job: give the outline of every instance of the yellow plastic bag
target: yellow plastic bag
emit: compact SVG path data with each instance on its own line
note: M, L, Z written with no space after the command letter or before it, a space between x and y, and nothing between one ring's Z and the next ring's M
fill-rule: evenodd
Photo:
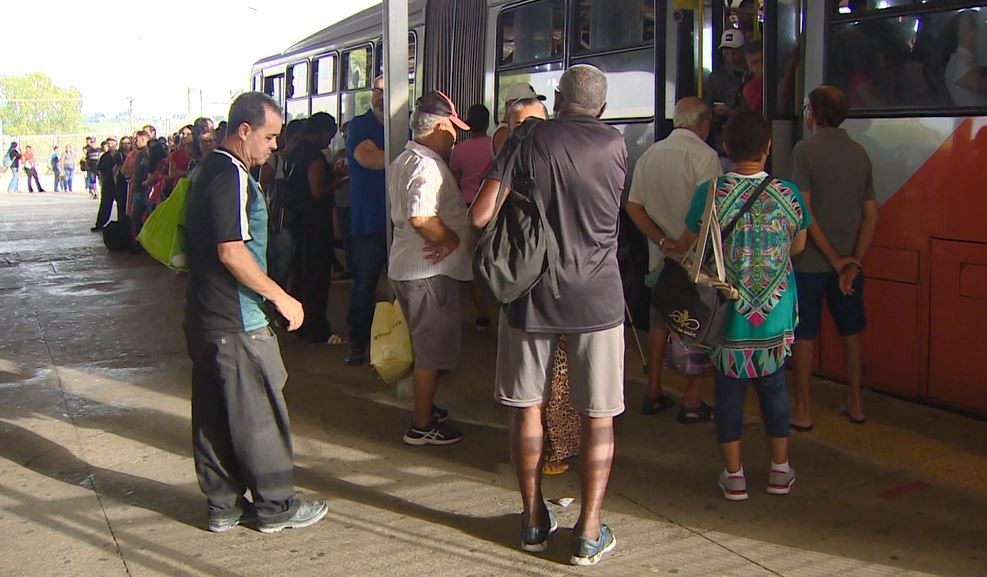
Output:
M371 329L370 356L370 361L382 380L389 384L395 382L408 375L412 370L414 359L410 331L399 303L395 302L377 302Z

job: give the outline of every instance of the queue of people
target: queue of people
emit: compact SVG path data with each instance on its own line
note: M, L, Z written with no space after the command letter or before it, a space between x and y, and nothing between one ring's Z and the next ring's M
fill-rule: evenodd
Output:
M407 319L414 351L413 408L402 442L412 446L453 444L465 438L438 400L440 376L459 365L462 339L459 292L472 280L476 330L488 330L496 310L474 278L473 263L480 231L503 216L498 199L528 193L548 207L545 229L558 243L546 278L499 308L493 392L509 413L509 445L521 497L520 548L543 552L559 524L543 496L542 477L566 471L568 458L578 454L582 509L572 537L571 564L595 565L616 547L616 539L602 514L615 451L614 418L624 412L625 309L617 257L618 224L628 172L625 140L601 119L607 103L607 77L593 65L575 65L561 74L551 119L542 97L526 84L509 90L495 138L489 137L490 111L475 104L463 120L451 98L437 90L420 98L411 119L412 140L388 168L384 153L383 78L374 80L371 108L343 126L345 146L334 152L337 120L324 112L283 125L281 105L263 93L249 92L235 98L222 133L203 117L163 140L150 125L117 141L88 139L80 161L101 200L94 231L105 227L115 207L118 220L128 216L136 237L144 220L182 178L188 178L185 233L189 272L184 326L192 364L192 415L194 458L199 484L208 501L208 529L221 533L249 520L265 533L313 525L328 513L325 499L298 497L293 486L289 417L283 393L287 375L273 323L315 344L347 346L346 364L364 365L382 273ZM811 432L809 373L823 300L844 339L851 385L844 414L855 425L867 421L860 393L860 333L865 326L862 267L877 223L870 159L840 126L850 108L845 93L825 85L812 91L804 104L809 137L796 147L793 182L766 173L772 143L769 124L745 104L747 76L756 77L756 46L728 58L716 102L687 96L675 104L673 133L647 149L632 172L625 210L648 242L650 275L659 275L666 261L689 253L709 214L722 227L726 281L736 289L719 345L705 352L679 339L659 309L652 310L648 343L648 386L640 411L655 416L677 405L680 424L714 423L724 464L716 479L726 500L741 501L750 498L741 445L744 400L749 383L757 392L771 455L766 492L786 496L797 481L789 450L789 431ZM346 332L333 329L326 314L335 267L343 265L352 279ZM666 364L688 377L681 401L672 401L663 388ZM38 161L13 144L3 162L17 171ZM69 180L76 160L68 147L51 161ZM714 375L714 404L703 402L703 376ZM723 50L741 50L737 39L724 34ZM343 239L345 266L335 258L337 236ZM794 405L789 400L787 367L793 370ZM525 178L517 178L516 159L524 154Z

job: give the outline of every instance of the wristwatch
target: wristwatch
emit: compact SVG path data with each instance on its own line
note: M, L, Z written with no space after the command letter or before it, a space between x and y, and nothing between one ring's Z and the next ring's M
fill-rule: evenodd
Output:
M666 237L663 237L659 240L658 245L659 249L662 251L666 242Z

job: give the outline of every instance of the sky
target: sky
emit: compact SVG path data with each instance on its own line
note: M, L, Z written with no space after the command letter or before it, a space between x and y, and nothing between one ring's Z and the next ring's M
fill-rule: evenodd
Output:
M193 104L189 111L189 88L202 92L202 112L208 115L226 114L232 92L249 87L251 63L280 51L311 34L372 5L381 0L169 0L151 3L116 0L105 0L95 3L72 0L53 0L45 4L43 13L35 14L32 25L15 24L4 26L5 55L0 60L0 75L20 75L37 71L46 73L58 86L78 88L82 94L84 115L102 113L109 117L128 110L128 97L132 97L135 115L144 118L190 112L193 117L200 115L199 92L193 92Z

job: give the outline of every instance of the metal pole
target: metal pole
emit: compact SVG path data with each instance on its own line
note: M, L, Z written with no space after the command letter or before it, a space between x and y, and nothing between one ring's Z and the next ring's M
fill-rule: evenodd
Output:
M404 149L408 139L410 122L409 115L408 53L409 47L408 0L383 0L383 39L381 48L384 52L383 64L385 88L384 97L385 154L389 165ZM391 227L387 225L387 247L391 245ZM386 214L390 216L390 207L385 194Z

